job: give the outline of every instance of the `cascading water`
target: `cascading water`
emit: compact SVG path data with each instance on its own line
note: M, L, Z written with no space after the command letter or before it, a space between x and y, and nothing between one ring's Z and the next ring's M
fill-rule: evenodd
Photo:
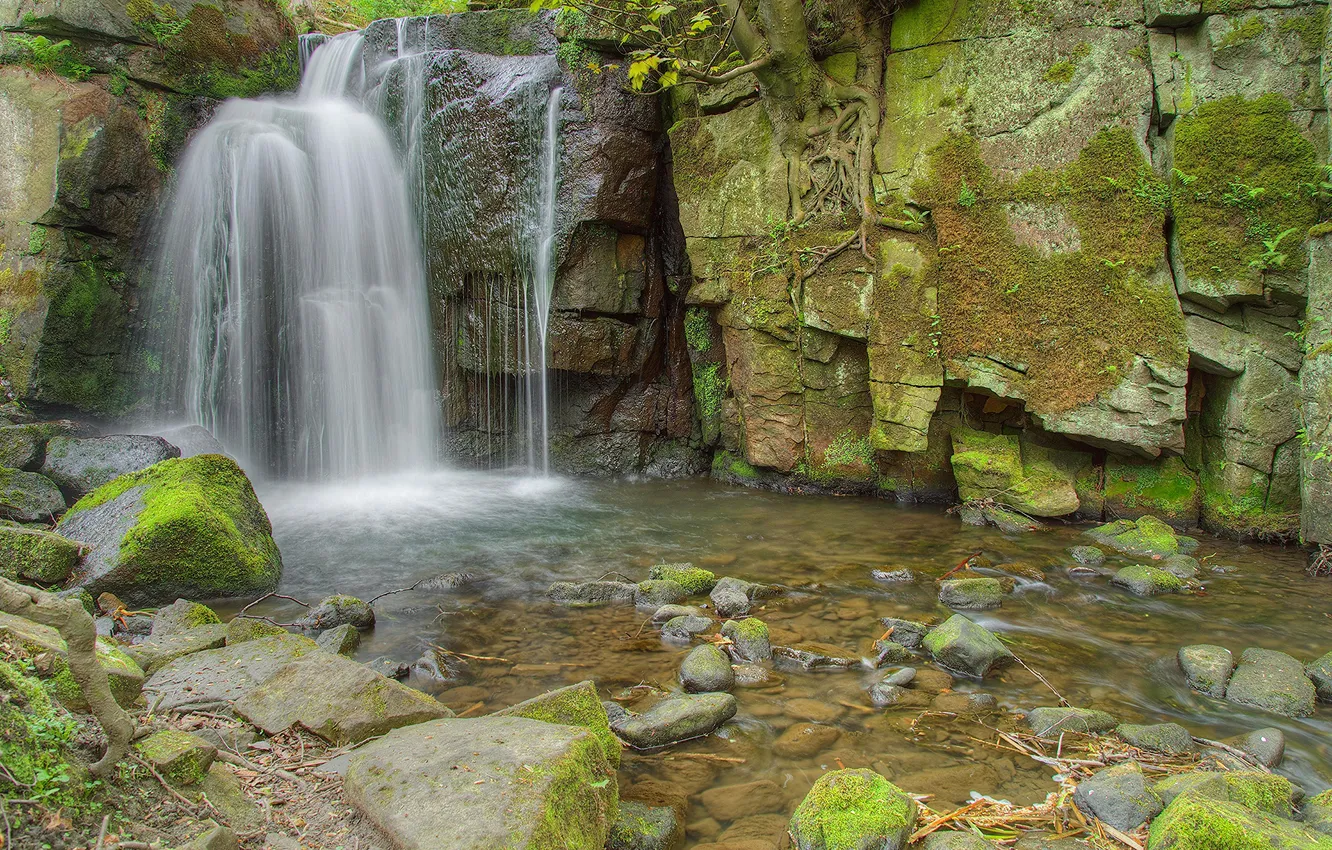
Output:
M310 53L300 92L293 98L227 101L187 149L164 221L149 302L149 344L162 368L153 380L161 411L206 426L254 472L296 477L347 477L430 465L435 460L440 427L430 349L426 284L417 227L394 149L379 120L345 95L365 78L360 32L329 39Z
M541 187L535 235L536 239L533 261L532 292L537 329L535 374L529 373L529 411L539 408L539 413L529 414L528 421L529 465L535 467L537 444L540 451L540 469L543 474L549 475L549 371L547 365L550 310L555 284L555 267L556 210L559 152L559 121L562 90L558 87L551 91L546 108L541 161ZM533 407L530 389L533 378L539 386L537 405ZM539 436L533 433L539 418Z

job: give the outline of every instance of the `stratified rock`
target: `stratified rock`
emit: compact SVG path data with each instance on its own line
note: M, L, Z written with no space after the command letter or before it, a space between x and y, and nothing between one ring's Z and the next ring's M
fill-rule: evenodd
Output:
M679 604L688 597L684 589L677 581L664 579L652 579L636 584L634 601L637 608L645 610L655 610L666 604Z
M66 513L56 531L92 547L81 566L77 582L95 594L111 591L131 605L150 605L180 598L209 598L258 594L275 589L281 574L281 561L268 518L244 473L232 460L212 454L168 460L141 471L120 477L86 495Z
M15 580L36 582L46 585L62 583L68 578L77 563L81 550L79 544L59 535L36 529L0 527L0 575Z
M1280 729L1269 727L1225 739L1222 742L1249 755L1262 765L1270 769L1277 767L1283 759L1285 750L1285 735Z
M183 632L202 626L215 625L222 622L214 611L205 605L183 599L178 599L173 603L160 609L154 613L151 635L157 637Z
M607 581L576 582L554 582L547 591L547 597L554 603L571 607L598 607L614 603L633 603L638 586L627 582Z
M768 627L761 619L751 617L740 620L729 620L722 624L721 634L731 641L731 649L739 661L756 662L765 662L771 659L772 651Z
M180 456L180 450L161 437L130 435L119 435L93 438L53 437L47 445L41 472L56 483L68 498L74 500L122 475L142 470L162 461Z
M1122 568L1109 580L1113 584L1125 588L1136 595L1147 596L1179 592L1186 588L1184 582L1176 576L1164 570L1151 566L1138 564Z
M1090 733L1108 732L1116 727L1118 721L1111 715L1100 710L1066 707L1039 707L1027 712L1026 721L1036 734L1041 737L1056 737L1063 732Z
M691 564L685 563L677 564L661 564L652 566L649 571L649 579L671 580L677 583L691 596L707 594L715 587L717 580L715 574L708 570L695 567Z
M714 625L714 621L706 617L689 615L691 616L677 616L664 624L661 631L663 639L673 642L686 644L692 641L694 635L707 631Z
M1332 850L1332 838L1320 834L1292 821L1254 811L1236 803L1225 803L1192 794L1181 794L1151 823L1147 845L1154 850L1294 850Z
M618 790L613 769L608 765L597 737L588 730L518 717L487 717L474 719L443 719L398 729L352 753L342 785L353 805L391 839L395 846L415 850L603 850L618 808Z
M994 634L956 613L944 623L930 631L923 640L923 645L939 664L951 671L976 678L983 678L996 669L1011 662L1013 657Z
M1018 436L985 432L963 427L953 427L951 434L953 449L951 464L957 481L960 498L965 502L992 500L1033 516L1046 517L1062 516L1076 512L1080 504L1071 475L1043 456L1025 456Z
M325 598L298 622L300 626L310 632L318 633L344 625L350 625L361 631L373 629L375 622L375 614L371 605L353 596L342 594L338 594Z
M999 607L1005 594L1004 587L998 578L983 577L947 580L940 583L938 597L940 602L949 608L967 610L983 610Z
M1214 645L1194 645L1181 648L1178 652L1178 660L1190 687L1209 696L1223 697L1235 666L1232 654L1228 649Z
M240 699L290 662L318 649L314 641L300 635L285 634L255 639L220 649L201 652L177 659L155 673L143 687L148 701L163 710L224 704Z
M879 619L884 628L890 632L885 639L910 648L920 647L925 635L932 629L928 624L889 617L884 617Z
M709 734L734 716L738 707L734 696L724 693L708 693L695 695L679 695L663 699L641 714L632 713L615 703L604 703L612 730L621 739L635 749L650 750Z
M157 732L134 745L141 756L172 784L177 786L192 785L203 779L217 754L216 748L197 736L186 732L169 729Z
M1162 811L1162 801L1151 789L1139 765L1135 761L1099 770L1090 778L1079 783L1074 793L1074 804L1083 812L1124 833L1132 832Z
M1229 701L1261 708L1291 717L1304 717L1314 714L1316 691L1299 661L1284 653L1256 648L1247 648L1243 653L1226 689L1225 698Z
M668 806L652 807L638 801L620 801L618 817L611 826L608 839L605 846L606 850L674 850L681 845L684 839L684 825L674 809Z
M1306 667L1306 673L1315 684L1317 697L1322 702L1332 702L1332 652L1329 652Z
M1124 554L1149 557L1156 556L1164 558L1179 553L1179 542L1173 529L1167 524L1149 515L1135 520L1120 520L1096 527L1085 532L1091 538Z
M55 483L39 474L11 469L0 469L0 518L22 522L48 522L66 509L65 500Z
M813 642L804 642L790 647L782 646L773 647L773 659L781 666L787 668L796 668L807 671L848 669L860 666L863 662L862 658L855 653L837 646Z
M1175 755L1180 755L1195 752L1196 748L1191 735L1185 727L1174 723L1162 723L1150 725L1121 724L1115 730L1117 735L1127 743L1137 748Z
M388 679L365 666L331 653L313 652L302 656L281 668L237 700L234 707L237 714L271 736L297 725L337 745L360 742L396 728L452 715L449 709L432 697ZM258 641L243 646L257 645Z
M225 645L227 630L225 625L214 623L150 637L147 641L129 646L126 651L150 676L176 659L207 650L219 648Z
M860 850L865 847L880 850L902 850L915 827L918 811L916 801L880 775L868 769L833 770L820 776L792 816L789 831L797 850Z
M712 644L704 644L693 649L686 657L681 665L679 676L682 687L689 693L728 692L735 687L735 677L728 658L722 651Z
M493 713L497 717L520 717L552 723L583 727L592 732L600 742L608 762L612 768L618 768L621 760L621 744L610 728L608 716L598 696L595 684L590 680L554 690Z
M323 632L316 639L317 645L323 650L347 657L352 657L358 648L361 640L360 631L353 625L348 623L343 624Z

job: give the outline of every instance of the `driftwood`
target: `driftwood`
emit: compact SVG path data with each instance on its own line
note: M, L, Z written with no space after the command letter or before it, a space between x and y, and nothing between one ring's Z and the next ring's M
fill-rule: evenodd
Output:
M78 599L60 597L0 577L0 610L56 629L67 644L66 659L72 678L80 688L91 710L106 734L108 746L102 757L89 768L94 776L104 776L127 753L134 731L134 723L112 696L106 672L96 657L96 630L94 621Z

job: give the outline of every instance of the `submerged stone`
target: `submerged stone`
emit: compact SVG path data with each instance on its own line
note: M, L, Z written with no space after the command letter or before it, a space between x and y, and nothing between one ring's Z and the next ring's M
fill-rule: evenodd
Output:
M615 603L633 603L637 590L637 586L626 582L610 581L595 581L578 583L561 581L553 583L547 591L547 597L554 603L571 607L598 607Z
M882 776L868 769L842 769L828 772L820 776L792 816L789 827L790 835L797 850L863 850L868 847L880 850L900 850L905 847L915 826L919 807L913 799Z
M674 809L668 806L653 807L637 801L620 801L618 816L610 828L609 835L605 846L606 850L674 850L684 841L684 825Z
M996 850L997 845L971 832L938 830L925 837L921 845L922 850Z
M1071 732L1086 734L1108 732L1116 727L1117 721L1112 715L1098 710L1068 707L1039 707L1027 712L1026 721L1036 734L1041 737L1057 737L1060 733Z
M1111 584L1124 587L1137 596L1151 596L1182 591L1186 587L1183 581L1175 575L1162 569L1140 564L1121 568L1110 580Z
M915 575L911 570L907 569L887 570L876 569L871 571L871 576L874 580L890 584L909 583L915 581Z
M925 635L932 629L929 624L889 617L884 617L879 620L889 633L885 639L902 645L909 648L917 648L921 646Z
M953 609L974 610L992 609L1000 606L1005 594L1004 588L999 579L984 577L947 580L940 583L938 598L941 603Z
M1302 664L1286 653L1256 648L1247 648L1243 653L1226 689L1225 696L1228 701L1261 708L1291 717L1305 717L1314 714L1316 693L1314 686L1305 673Z
M1122 553L1137 556L1158 556L1162 558L1179 553L1179 542L1173 529L1167 524L1149 514L1135 520L1119 520L1089 530L1085 533L1093 539Z
M784 758L797 759L809 758L825 750L836 742L841 736L841 729L821 724L804 722L791 725L773 742L772 749L775 754Z
M1193 645L1180 648L1177 655L1179 663L1191 688L1209 696L1224 697L1234 666L1234 660L1231 652L1226 648L1214 645Z
M618 768L621 758L621 744L610 728L608 716L598 696L595 685L591 680L553 690L496 712L491 716L502 717L523 717L544 722L584 727L591 731L601 743L608 763L614 768Z
M1003 645L994 634L959 614L955 614L946 622L930 631L923 640L923 644L939 664L951 671L982 679L997 668L1012 662L1014 656Z
M641 750L655 749L709 734L734 716L738 707L735 697L726 693L707 693L694 695L680 695L663 699L641 714L632 713L615 703L604 703L612 731L633 748Z

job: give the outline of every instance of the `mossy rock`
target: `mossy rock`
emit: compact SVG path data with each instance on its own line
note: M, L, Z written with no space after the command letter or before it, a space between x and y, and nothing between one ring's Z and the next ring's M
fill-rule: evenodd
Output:
M938 598L941 603L953 609L980 610L996 608L1001 605L1005 594L1004 584L998 579L989 577L946 580L940 583Z
M216 454L168 460L141 471L122 476L88 494L69 510L56 530L94 548L85 559L78 583L96 593L113 592L130 605L149 605L179 598L210 598L258 594L275 589L282 573L281 559L267 517L243 471L229 458Z
M77 725L54 701L41 681L26 674L15 664L0 659L0 719L0 760L6 771L0 774L0 791L8 798L30 798L35 795L56 795L55 802L64 802L65 787L75 772L67 748L77 732Z
M648 577L653 580L669 580L677 583L691 596L704 595L710 592L716 584L717 578L713 572L685 563L677 564L662 564L651 566Z
M48 522L65 510L65 500L56 484L40 474L11 469L0 469L0 520L13 520L19 522Z
M1173 526L1186 528L1194 526L1199 518L1201 507L1201 488L1197 475L1190 470L1181 458L1172 456L1153 462L1130 461L1111 455L1106 458L1104 491L1105 505L1112 515L1132 520L1148 514L1157 516Z
M1236 803L1224 802L1193 794L1181 794L1150 825L1147 846L1155 850L1332 850L1332 837L1321 835L1295 822L1254 811Z
M152 636L162 636L184 632L200 626L219 625L221 621L217 614L207 605L178 598L174 603L158 610L153 616Z
M59 584L67 579L77 563L81 550L78 544L59 535L35 529L0 527L0 575L13 579L36 582L46 585Z
M906 845L915 826L919 810L916 801L882 776L868 769L845 769L828 772L820 776L792 816L789 831L797 850L861 850L870 846L882 850L899 850Z
M216 748L197 736L186 732L168 729L156 733L136 743L135 747L143 758L173 785L182 786L192 785L203 779L217 754Z
M1139 564L1122 568L1110 580L1112 584L1123 587L1136 595L1143 596L1152 596L1161 594L1181 592L1187 587L1179 577L1160 568Z
M610 729L608 716L597 693L595 682L585 681L537 696L494 713L498 717L512 716L586 728L593 732L601 745L608 763L614 768L619 768L622 748L619 740Z
M1332 837L1332 789L1316 795L1307 802L1303 810L1304 821L1307 827Z
M952 430L953 453L950 461L958 484L959 496L963 501L993 500L1023 512L1038 516L1062 516L1075 512L1079 506L1079 500L1071 476L1060 469L1047 457L1034 455L1030 457L1024 456L1019 438L1015 435L994 434L958 426Z
M12 641L34 655L45 655L48 660L41 665L41 676L49 681L49 690L70 711L87 711L88 704L81 690L71 675L65 657L67 647L64 640L55 629L14 615L0 613L0 636ZM112 695L122 707L132 708L137 705L145 680L145 673L112 637L100 636L95 644L99 662L107 674Z
M721 627L721 634L732 642L732 650L741 660L751 662L766 662L772 658L770 631L767 625L759 618L749 617L738 620L727 620Z
M1244 650L1226 688L1225 698L1229 701L1260 708L1290 717L1307 717L1315 713L1316 691L1314 685L1306 675L1303 665L1291 656L1282 652L1251 647Z
M959 614L955 615L926 634L922 643L939 664L952 671L978 678L983 678L996 669L1014 661L1013 655L990 631Z
M1219 801L1234 803L1250 810L1288 819L1292 817L1304 795L1303 791L1283 777L1274 774L1251 771L1193 771L1164 778L1154 785L1154 790L1168 806L1181 795L1193 795Z
M1089 734L1107 732L1117 727L1117 720L1105 711L1071 707L1054 707L1048 706L1033 709L1027 713L1026 720L1028 724L1038 736L1058 738L1061 733L1070 732Z
M288 634L286 629L263 620L247 617L237 617L227 623L226 640L226 645L229 646L271 636Z
M1163 558L1179 553L1179 541L1173 529L1167 524L1153 516L1147 515L1134 520L1119 520L1090 529L1085 533L1091 538L1124 554L1149 557L1158 556Z
M1137 748L1174 755L1189 754L1196 750L1191 734L1185 727L1174 723L1151 724L1153 725L1121 724L1116 729L1116 734L1127 743Z

